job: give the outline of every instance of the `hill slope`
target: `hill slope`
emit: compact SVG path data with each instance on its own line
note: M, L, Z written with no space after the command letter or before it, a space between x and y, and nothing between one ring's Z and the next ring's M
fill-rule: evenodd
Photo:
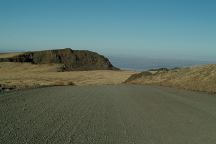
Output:
M94 52L83 50L73 50L69 48L65 48L67 49L48 50L42 51L29 52L13 54L1 54L0 57L0 62L28 62L34 64L48 64L53 63L62 64L62 68L61 66L62 71L86 70L117 70L110 62L107 58Z
M49 86L62 85L60 86L67 85L92 85L115 84L119 84L123 82L135 72L129 71L124 71L120 70L116 71L110 70L103 70L81 71L77 71L59 72L55 71L62 65L56 64L36 64L27 63L5 62L1 62L0 65L0 93L2 89L3 90L18 89L31 88Z
M216 93L216 65L205 65L203 66L198 66L194 67L177 69L169 70L162 69L157 71L151 72L153 71L148 71L133 75L125 81L125 83L136 84L142 84L159 85L173 87L182 88L190 90L203 91L214 93Z

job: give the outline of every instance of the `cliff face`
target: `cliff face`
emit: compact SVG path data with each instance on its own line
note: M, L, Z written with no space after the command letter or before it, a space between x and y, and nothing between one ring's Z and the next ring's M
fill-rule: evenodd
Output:
M52 50L40 51L32 52L28 52L8 58L0 58L0 62L27 62L35 64L42 64L55 63L62 64L62 71L66 71L83 70L117 70L110 62L107 58L94 52L83 50L73 50L69 48L65 48L67 49Z

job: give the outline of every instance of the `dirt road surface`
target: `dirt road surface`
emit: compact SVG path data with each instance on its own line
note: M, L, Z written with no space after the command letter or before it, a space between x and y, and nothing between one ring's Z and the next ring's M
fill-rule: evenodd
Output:
M31 144L37 143L46 144L56 143L57 144L69 143L76 144L216 144L216 96L199 93L160 87L128 85L119 85L111 86L89 86L71 87L73 86L43 88L0 94L0 144L22 144L26 143Z

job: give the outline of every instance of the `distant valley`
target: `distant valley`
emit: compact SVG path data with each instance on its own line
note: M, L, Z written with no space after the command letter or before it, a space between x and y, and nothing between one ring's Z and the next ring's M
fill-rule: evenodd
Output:
M216 63L216 61L204 60L186 60L172 59L166 58L168 59L156 58L151 58L128 56L108 56L108 57L112 64L119 68L127 70L143 71L151 69L164 68L168 68L183 67L187 67L199 65L214 64Z

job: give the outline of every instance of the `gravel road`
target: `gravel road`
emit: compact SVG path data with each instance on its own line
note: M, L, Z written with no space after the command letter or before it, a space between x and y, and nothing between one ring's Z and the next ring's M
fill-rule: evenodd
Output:
M173 89L169 88L145 86L127 85L121 85L111 86L88 86L72 87L68 86L62 87L55 87L26 90L15 92L0 94L0 144L22 144L26 143L31 144L49 144L61 144L65 143L80 144L216 144L216 96L207 94Z

